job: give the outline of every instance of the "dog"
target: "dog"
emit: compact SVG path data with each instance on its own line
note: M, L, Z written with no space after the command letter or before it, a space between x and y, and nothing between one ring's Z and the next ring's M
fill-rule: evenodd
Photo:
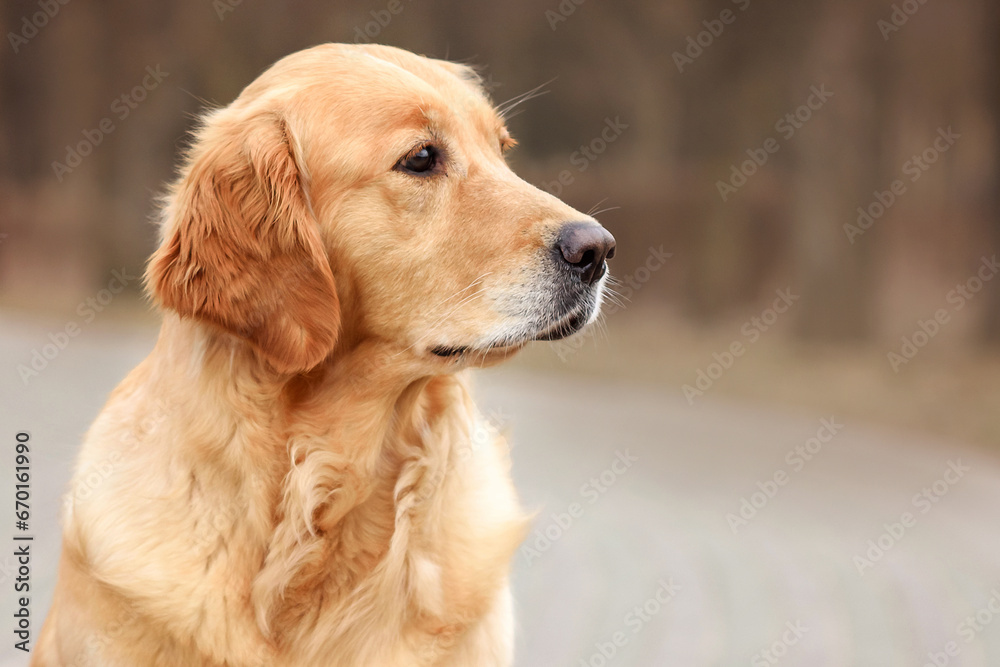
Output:
M115 390L85 437L63 516L63 544L54 599L32 658L36 667L285 667L502 666L512 662L513 624L508 565L528 523L510 479L506 444L496 430L482 443L483 422L470 399L465 369L502 362L531 341L561 339L589 325L599 314L615 239L594 220L515 176L503 155L514 143L474 69L384 46L325 44L284 57L249 85L232 104L205 114L176 180L164 198L159 245L147 264L146 287L164 319L154 350ZM96 485L86 481L94 470L110 471Z

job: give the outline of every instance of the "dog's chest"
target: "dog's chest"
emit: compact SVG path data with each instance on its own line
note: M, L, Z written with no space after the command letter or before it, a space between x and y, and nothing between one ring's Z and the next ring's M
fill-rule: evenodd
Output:
M449 439L449 456L436 461L414 456L401 463L391 485L376 489L367 500L346 515L326 537L323 559L302 573L286 594L287 605L284 620L289 645L320 647L304 663L329 651L342 651L346 638L363 635L370 638L349 664L394 664L398 653L400 665L433 665L442 660L505 594L509 560L524 530L522 516L506 472L506 446L495 441L497 433L479 428L476 442L465 428L421 435Z

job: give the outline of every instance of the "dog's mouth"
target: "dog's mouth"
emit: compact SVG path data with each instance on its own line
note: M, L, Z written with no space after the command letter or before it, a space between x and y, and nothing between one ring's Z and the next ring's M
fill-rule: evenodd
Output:
M444 358L453 358L475 353L484 355L507 354L516 351L529 342L536 341L555 341L565 338L578 332L586 326L589 320L590 309L584 307L576 309L565 315L555 323L530 336L514 339L502 340L484 347L464 346L436 346L429 349L430 354Z
M539 341L553 341L560 340L576 333L586 326L589 318L588 313L584 313L582 308L570 313L551 327L536 335L532 340Z

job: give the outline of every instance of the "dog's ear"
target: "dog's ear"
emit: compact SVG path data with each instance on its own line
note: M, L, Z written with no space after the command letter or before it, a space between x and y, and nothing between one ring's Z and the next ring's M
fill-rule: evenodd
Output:
M157 302L185 316L208 321L246 340L280 372L294 373L314 367L330 353L337 339L340 314L331 268L304 187L304 178L295 159L298 148L285 121L273 114L261 114L251 119L220 125L209 120L199 133L189 164L167 207L163 241L150 260L145 280Z

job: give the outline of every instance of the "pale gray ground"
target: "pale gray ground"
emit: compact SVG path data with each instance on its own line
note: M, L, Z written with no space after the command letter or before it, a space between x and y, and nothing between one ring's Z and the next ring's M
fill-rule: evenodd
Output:
M526 505L539 510L535 528L557 537L548 544L533 533L525 544L539 547L537 556L524 551L516 557L514 581L519 614L519 667L624 665L686 667L744 665L919 667L954 640L959 654L937 665L1000 666L1000 615L987 608L995 589L994 609L1000 610L1000 461L978 450L848 423L800 472L785 461L786 453L814 436L824 415L793 415L721 402L709 394L691 408L676 391L604 382L585 377L539 376L509 366L478 374L477 391L483 411L508 430L513 444L514 476ZM0 495L0 579L0 666L25 665L28 659L12 648L13 441L16 430L30 430L33 450L33 516L32 609L36 633L50 601L58 552L57 508L80 438L113 387L150 349L156 333L147 328L112 328L101 320L86 326L37 378L24 385L16 371L63 321L34 322L4 313L0 322L2 431ZM734 534L725 517L780 469L789 479L747 525ZM908 510L916 523L861 577L852 559ZM912 498L943 476L951 460L969 468L924 514ZM668 603L653 602L661 583L672 581L678 587ZM560 529L552 514L566 514L572 502L580 505L571 525ZM792 645L781 645L786 623L799 624L801 638ZM638 459L620 474L608 472L619 453ZM600 655L617 631L621 646L609 660ZM585 484L602 473L611 484L603 492ZM772 662L757 653L778 641ZM959 626L980 609L980 625ZM627 616L634 607L648 604L649 614Z

